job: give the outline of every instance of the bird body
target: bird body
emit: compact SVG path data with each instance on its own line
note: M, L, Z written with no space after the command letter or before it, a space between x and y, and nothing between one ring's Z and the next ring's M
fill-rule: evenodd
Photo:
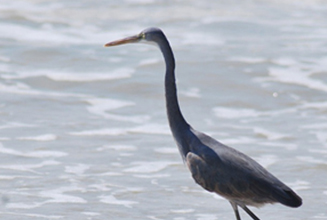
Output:
M237 208L240 207L250 215L255 220L260 219L248 209L247 205L259 207L267 203L274 203L278 202L291 207L299 207L302 203L302 199L287 186L271 174L258 163L246 155L238 151L219 142L206 134L196 131L187 123L182 114L178 102L176 85L175 80L175 61L173 53L168 41L163 32L157 28L149 28L134 36L126 38L106 44L105 46L113 46L128 43L134 43L143 40L157 43L164 57L166 66L165 83L165 93L167 114L170 128L183 159L191 172L195 182L210 192L214 192L229 200L233 208L237 220L241 219Z

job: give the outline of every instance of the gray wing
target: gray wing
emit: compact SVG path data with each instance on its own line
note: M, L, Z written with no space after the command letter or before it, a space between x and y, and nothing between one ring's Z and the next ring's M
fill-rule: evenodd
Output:
M187 155L186 160L188 167L191 172L195 182L201 186L205 189L211 192L215 192L220 195L231 201L237 201L242 204L258 206L268 202L272 203L277 201L270 196L270 189L267 188L265 183L258 181L253 178L248 176L236 169L232 168L223 169L227 166L219 167L214 167L208 163L202 158L196 154L189 152Z
M192 174L192 176L196 183L203 187L205 189L211 192L213 192L215 187L213 181L210 181L210 177L214 175L209 167L206 161L197 155L191 152L188 152L186 156L186 162L188 167Z
M189 168L195 181L208 191L217 193L229 200L233 201L237 201L244 204L256 206L262 205L265 203L269 203L280 202L286 205L295 207L301 203L301 199L288 187L271 174L264 168L251 158L235 150L220 143L208 136L201 133L196 133L201 143L197 142L197 146L192 146L193 150L186 155L186 161Z

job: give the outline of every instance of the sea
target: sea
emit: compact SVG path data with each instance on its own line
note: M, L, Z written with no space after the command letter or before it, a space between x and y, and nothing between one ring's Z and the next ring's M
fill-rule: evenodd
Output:
M105 48L104 43L137 34L149 27L159 27L164 31L174 51L179 102L185 118L193 127L250 156L290 187L304 200L300 208L291 208L278 204L250 208L260 219L319 220L327 219L327 2L323 0L200 0L89 0L0 0L0 218L7 220L47 219L124 220L221 220L236 219L229 201L215 194L207 192L195 183L174 142L167 121L164 94L165 63L158 47L141 43ZM242 220L251 219L244 211L240 210Z

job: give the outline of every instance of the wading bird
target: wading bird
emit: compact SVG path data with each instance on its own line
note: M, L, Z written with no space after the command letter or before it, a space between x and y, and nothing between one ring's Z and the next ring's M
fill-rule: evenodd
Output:
M186 163L196 183L211 192L214 192L227 199L232 206L237 220L241 219L239 214L238 207L240 207L255 220L260 220L246 205L259 207L267 203L274 203L278 202L290 207L299 207L302 203L302 199L287 186L275 177L255 161L246 155L213 139L205 134L195 130L187 123L182 114L179 105L177 95L175 79L175 61L173 53L169 43L163 32L157 28L148 28L140 33L140 34L105 44L106 47L114 46L129 43L133 43L145 41L157 43L164 57L166 66L165 83L165 93L167 114L171 131L176 142L183 159Z

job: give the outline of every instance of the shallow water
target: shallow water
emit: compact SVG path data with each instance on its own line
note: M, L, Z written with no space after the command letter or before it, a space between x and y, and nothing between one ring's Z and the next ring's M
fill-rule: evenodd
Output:
M164 66L161 54L156 47L145 45L132 45L103 49L103 43L137 33L147 27L158 26L164 30L175 52L180 103L185 116L194 127L249 155L290 186L303 198L304 205L296 210L280 205L271 205L252 210L263 219L327 219L327 115L327 42L327 4L322 1L215 1L169 1L141 0L76 2L72 1L1 1L0 8L0 189L1 198L0 215L1 219L186 219L209 220L235 218L230 204L219 196L206 192L194 183L178 152L167 125L163 91ZM240 212L244 219L250 219L245 213Z

